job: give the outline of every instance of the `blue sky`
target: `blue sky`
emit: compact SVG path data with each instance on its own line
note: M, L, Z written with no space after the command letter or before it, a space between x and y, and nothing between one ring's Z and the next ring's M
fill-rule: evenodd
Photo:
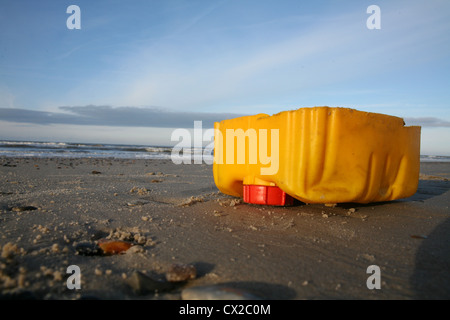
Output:
M263 0L141 1L2 1L0 5L0 139L71 141L169 145L172 128L193 127L192 119L212 121L247 114L272 113L304 107L318 106L349 107L365 111L383 113L403 117L408 125L422 125L422 154L450 155L450 2L445 0L415 1L267 1ZM67 7L74 4L81 8L81 30L70 30L66 27ZM367 7L374 4L381 8L381 30L370 30L366 27Z

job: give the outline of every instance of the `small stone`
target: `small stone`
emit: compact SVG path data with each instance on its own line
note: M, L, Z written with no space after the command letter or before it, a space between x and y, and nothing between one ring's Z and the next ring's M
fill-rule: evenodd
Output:
M182 290L181 295L182 300L259 300L262 299L258 297L249 292L243 290L225 286L215 285L210 286L200 286L187 288Z
M164 281L159 281L151 278L136 270L127 280L128 285L131 287L136 294L141 295L160 292L165 292L173 290L176 286L173 283Z
M53 277L54 281L61 281L63 279L62 274L60 271L56 271L53 273Z
M328 215L324 213L325 214L322 214L323 219L324 218L328 218Z
M348 211L349 214L357 212L356 211L356 209L354 208L350 208Z
M144 252L144 248L140 245L133 245L133 246L129 248L126 252L126 254L131 254L142 253Z
M90 173L96 175L98 174L101 174L101 172L94 170Z
M337 203L326 203L325 206L328 207L336 207L337 205Z
M37 210L37 207L31 206L17 206L19 207L15 207L11 208L11 211L17 212L30 211Z
M361 257L368 261L373 263L376 260L374 255L369 254L365 253L366 254L361 254Z
M186 264L173 264L171 266L166 274L166 279L170 282L181 282L193 279L195 279L197 271L194 265Z
M60 251L59 246L59 245L55 243L55 244L52 245L51 251L54 253L58 253Z
M99 269L97 267L94 272L95 272L95 275L100 276L104 273Z
M18 249L17 245L10 242L9 242L4 245L2 250L1 257L4 258L8 259L13 257L14 255L19 253L19 249Z
M144 205L148 203L149 203L149 201L141 200L134 200L127 203L128 206L139 206Z
M124 241L112 240L100 239L98 245L104 255L112 255L121 253L126 251L131 247L134 245L130 242Z

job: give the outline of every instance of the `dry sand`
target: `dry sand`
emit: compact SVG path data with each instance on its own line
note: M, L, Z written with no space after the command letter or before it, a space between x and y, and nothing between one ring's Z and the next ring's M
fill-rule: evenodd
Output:
M212 165L175 165L168 160L33 159L2 159L0 164L0 299L181 299L182 288L219 284L248 291L264 299L450 299L450 191L450 163L423 163L418 192L413 197L397 201L365 205L344 204L333 207L300 204L292 207L270 207L245 204L218 192L212 177ZM196 268L196 278L185 282L166 292L138 294L129 285L130 278L136 270L160 280L174 263L191 264ZM123 254L107 256L89 256L77 254L76 248L80 243L93 242L108 235L112 238L130 240L139 245ZM81 270L81 290L69 290L66 285L68 265L78 265ZM368 265L378 265L381 269L381 289L369 290L366 285Z

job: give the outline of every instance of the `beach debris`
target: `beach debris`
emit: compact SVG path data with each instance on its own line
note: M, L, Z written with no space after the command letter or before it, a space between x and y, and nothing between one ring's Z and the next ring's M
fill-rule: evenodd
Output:
M101 174L101 172L94 170L90 173L96 175L98 174Z
M233 207L241 203L241 202L240 198L239 200L232 199L234 200L231 200L229 206L232 207Z
M376 260L375 256L367 253L363 253L365 254L358 254L358 257L360 257L372 263L376 261Z
M418 239L426 239L429 238L425 235L411 235L411 238Z
M179 206L183 207L188 206L190 206L198 202L204 202L203 198L199 197L191 196L188 200L178 205Z
M86 256L93 256L102 255L102 251L97 244L90 242L79 242L75 247L76 254Z
M133 246L133 243L127 241L115 240L102 239L98 241L98 246L101 250L103 255L112 255L121 253L126 251Z
M16 206L18 207L13 207L12 206L11 211L18 212L31 211L36 210L39 208L32 206Z
M166 274L166 277L167 281L172 282L181 282L189 280L195 279L197 274L197 271L194 265L188 264L172 264Z
M182 290L181 295L182 300L259 300L262 299L249 292L243 290L221 285L213 285L209 286L202 286L192 287L186 288Z
M11 258L15 255L19 253L19 250L17 245L11 242L7 242L3 247L1 253L1 257L6 259L10 259Z
M2 165L5 167L16 167L18 166L14 164L10 164L9 162L5 164Z
M227 207L225 206L234 207L242 203L242 200L240 199L217 199L216 201L218 202L220 206Z
M139 206L144 205L149 203L149 201L143 200L133 200L127 203L128 206Z
M154 293L165 292L170 291L176 288L176 286L174 283L165 281L160 281L152 278L138 271L134 271L131 276L126 279L126 281L136 294L140 295L144 295Z
M139 230L135 230L132 232L124 230L117 228L118 229L111 230L109 234L106 238L106 239L111 240L118 240L127 241L134 244L150 246L154 246L155 242L150 237L140 233Z
M145 195L149 193L150 191L144 187L140 188L136 186L129 190L131 191L128 192L133 193L137 193L139 195Z
M60 252L60 248L58 244L56 243L54 244L53 244L51 248L51 252L55 253L59 253Z
M75 248L76 254L80 255L89 256L98 256L113 255L122 253L126 251L134 245L133 243L126 241L115 240L103 239L99 239L98 243L92 242L81 242L76 244Z

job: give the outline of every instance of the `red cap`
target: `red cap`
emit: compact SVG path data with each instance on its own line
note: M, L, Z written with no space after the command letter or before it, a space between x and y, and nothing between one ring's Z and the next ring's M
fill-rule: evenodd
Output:
M277 186L251 185L243 185L243 201L248 203L265 205L284 206L293 204L294 198L287 194Z

